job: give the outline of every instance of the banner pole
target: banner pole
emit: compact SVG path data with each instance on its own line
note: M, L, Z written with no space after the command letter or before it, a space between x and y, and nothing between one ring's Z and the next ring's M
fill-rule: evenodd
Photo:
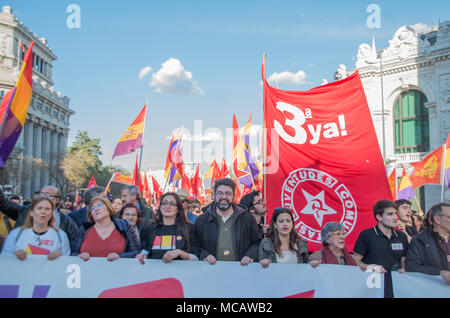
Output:
M263 136L262 134L263 158L262 166L263 172L263 198L267 206L266 193L266 184L267 162L267 128L265 114L265 92L266 70L266 54L263 54L263 88ZM267 220L265 215L265 224L267 224Z
M445 169L446 149L446 145L445 144L441 147L443 147L443 156L441 159L441 202L444 202L444 194L445 184L444 186L445 180L445 175L444 177Z

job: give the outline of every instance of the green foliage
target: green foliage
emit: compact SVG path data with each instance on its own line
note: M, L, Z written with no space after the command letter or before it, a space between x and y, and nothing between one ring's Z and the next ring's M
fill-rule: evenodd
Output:
M126 175L130 175L129 171L118 166L114 165L103 166L99 157L102 153L100 145L100 139L91 139L88 135L87 131L78 131L72 146L68 147L68 151L61 166L64 172L65 177L74 185L79 188L87 187L87 186L92 175L93 175L98 186L106 186L111 178L113 173L117 171Z

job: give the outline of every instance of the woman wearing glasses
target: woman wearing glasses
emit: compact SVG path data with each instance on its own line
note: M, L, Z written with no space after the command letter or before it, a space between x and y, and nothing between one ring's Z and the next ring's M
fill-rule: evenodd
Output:
M53 260L62 255L70 256L70 244L66 233L58 228L54 224L54 204L52 200L44 197L33 200L26 218L24 226L15 229L10 232L5 242L2 253L13 254L20 260L26 259L27 254L40 255L48 255L48 260Z
M110 202L107 198L99 197L95 197L90 203L88 209L88 223L83 223L78 232L72 248L72 255L77 255L85 261L92 257L107 257L108 261L113 261L120 258L133 258L140 250L140 242L133 227L125 220L114 218L115 212Z
M166 264L174 260L197 260L200 252L200 246L195 234L193 225L187 221L184 211L182 203L179 196L175 193L170 192L164 194L160 199L160 205L157 210L154 222L148 226L148 232L146 236L146 240L142 242L143 251L135 257L143 264L145 263L144 259L162 259Z
M325 264L348 265L357 266L357 260L346 250L345 245L346 232L343 225L337 222L329 222L324 225L321 231L321 234L323 249L310 255L308 261L313 267L317 267L320 264ZM366 266L361 265L361 270L367 270Z
M131 203L126 203L119 212L118 218L128 221L129 224L133 227L135 231L137 236L140 237L141 231L141 222L140 213L139 209L135 205Z
M267 238L263 239L260 244L258 256L260 264L265 268L269 266L270 263L306 263L308 256L307 243L299 237L294 227L294 218L291 210L287 208L276 208L273 213L271 223L267 231Z

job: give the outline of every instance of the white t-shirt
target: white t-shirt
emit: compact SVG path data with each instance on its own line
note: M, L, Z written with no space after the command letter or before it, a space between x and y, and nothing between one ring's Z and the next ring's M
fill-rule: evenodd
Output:
M59 238L57 233L53 228L49 228L49 230L43 234L36 234L32 228L23 229L18 240L17 237L22 228L16 228L10 232L3 246L2 253L11 254L18 250L24 250L27 254L34 255L46 255L58 249L60 250L62 255L70 256L70 246L67 234L63 231L59 229Z
M288 251L282 251L282 257L281 259L277 253L276 255L277 263L286 264L296 264L298 261L297 254L296 252Z

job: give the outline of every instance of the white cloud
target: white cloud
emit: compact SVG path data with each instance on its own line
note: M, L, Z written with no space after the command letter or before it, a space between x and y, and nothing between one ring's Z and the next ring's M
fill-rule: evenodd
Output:
M178 59L174 58L170 58L162 64L161 68L157 72L152 75L152 79L150 85L151 87L155 87L155 92L162 93L171 93L188 95L199 94L204 94L204 92L197 84L193 79L191 72L185 70L183 65Z
M417 32L415 33L427 33L434 30L436 30L438 29L437 25L436 27L429 26L423 23L419 22L419 23L409 26Z
M151 72L152 68L153 67L147 66L143 68L142 68L139 73L139 79L141 79Z
M286 84L294 84L296 85L307 84L306 80L305 82L306 75L305 71L300 70L296 73L294 73L287 71L286 71L279 73L276 72L269 76L267 80L271 85Z

